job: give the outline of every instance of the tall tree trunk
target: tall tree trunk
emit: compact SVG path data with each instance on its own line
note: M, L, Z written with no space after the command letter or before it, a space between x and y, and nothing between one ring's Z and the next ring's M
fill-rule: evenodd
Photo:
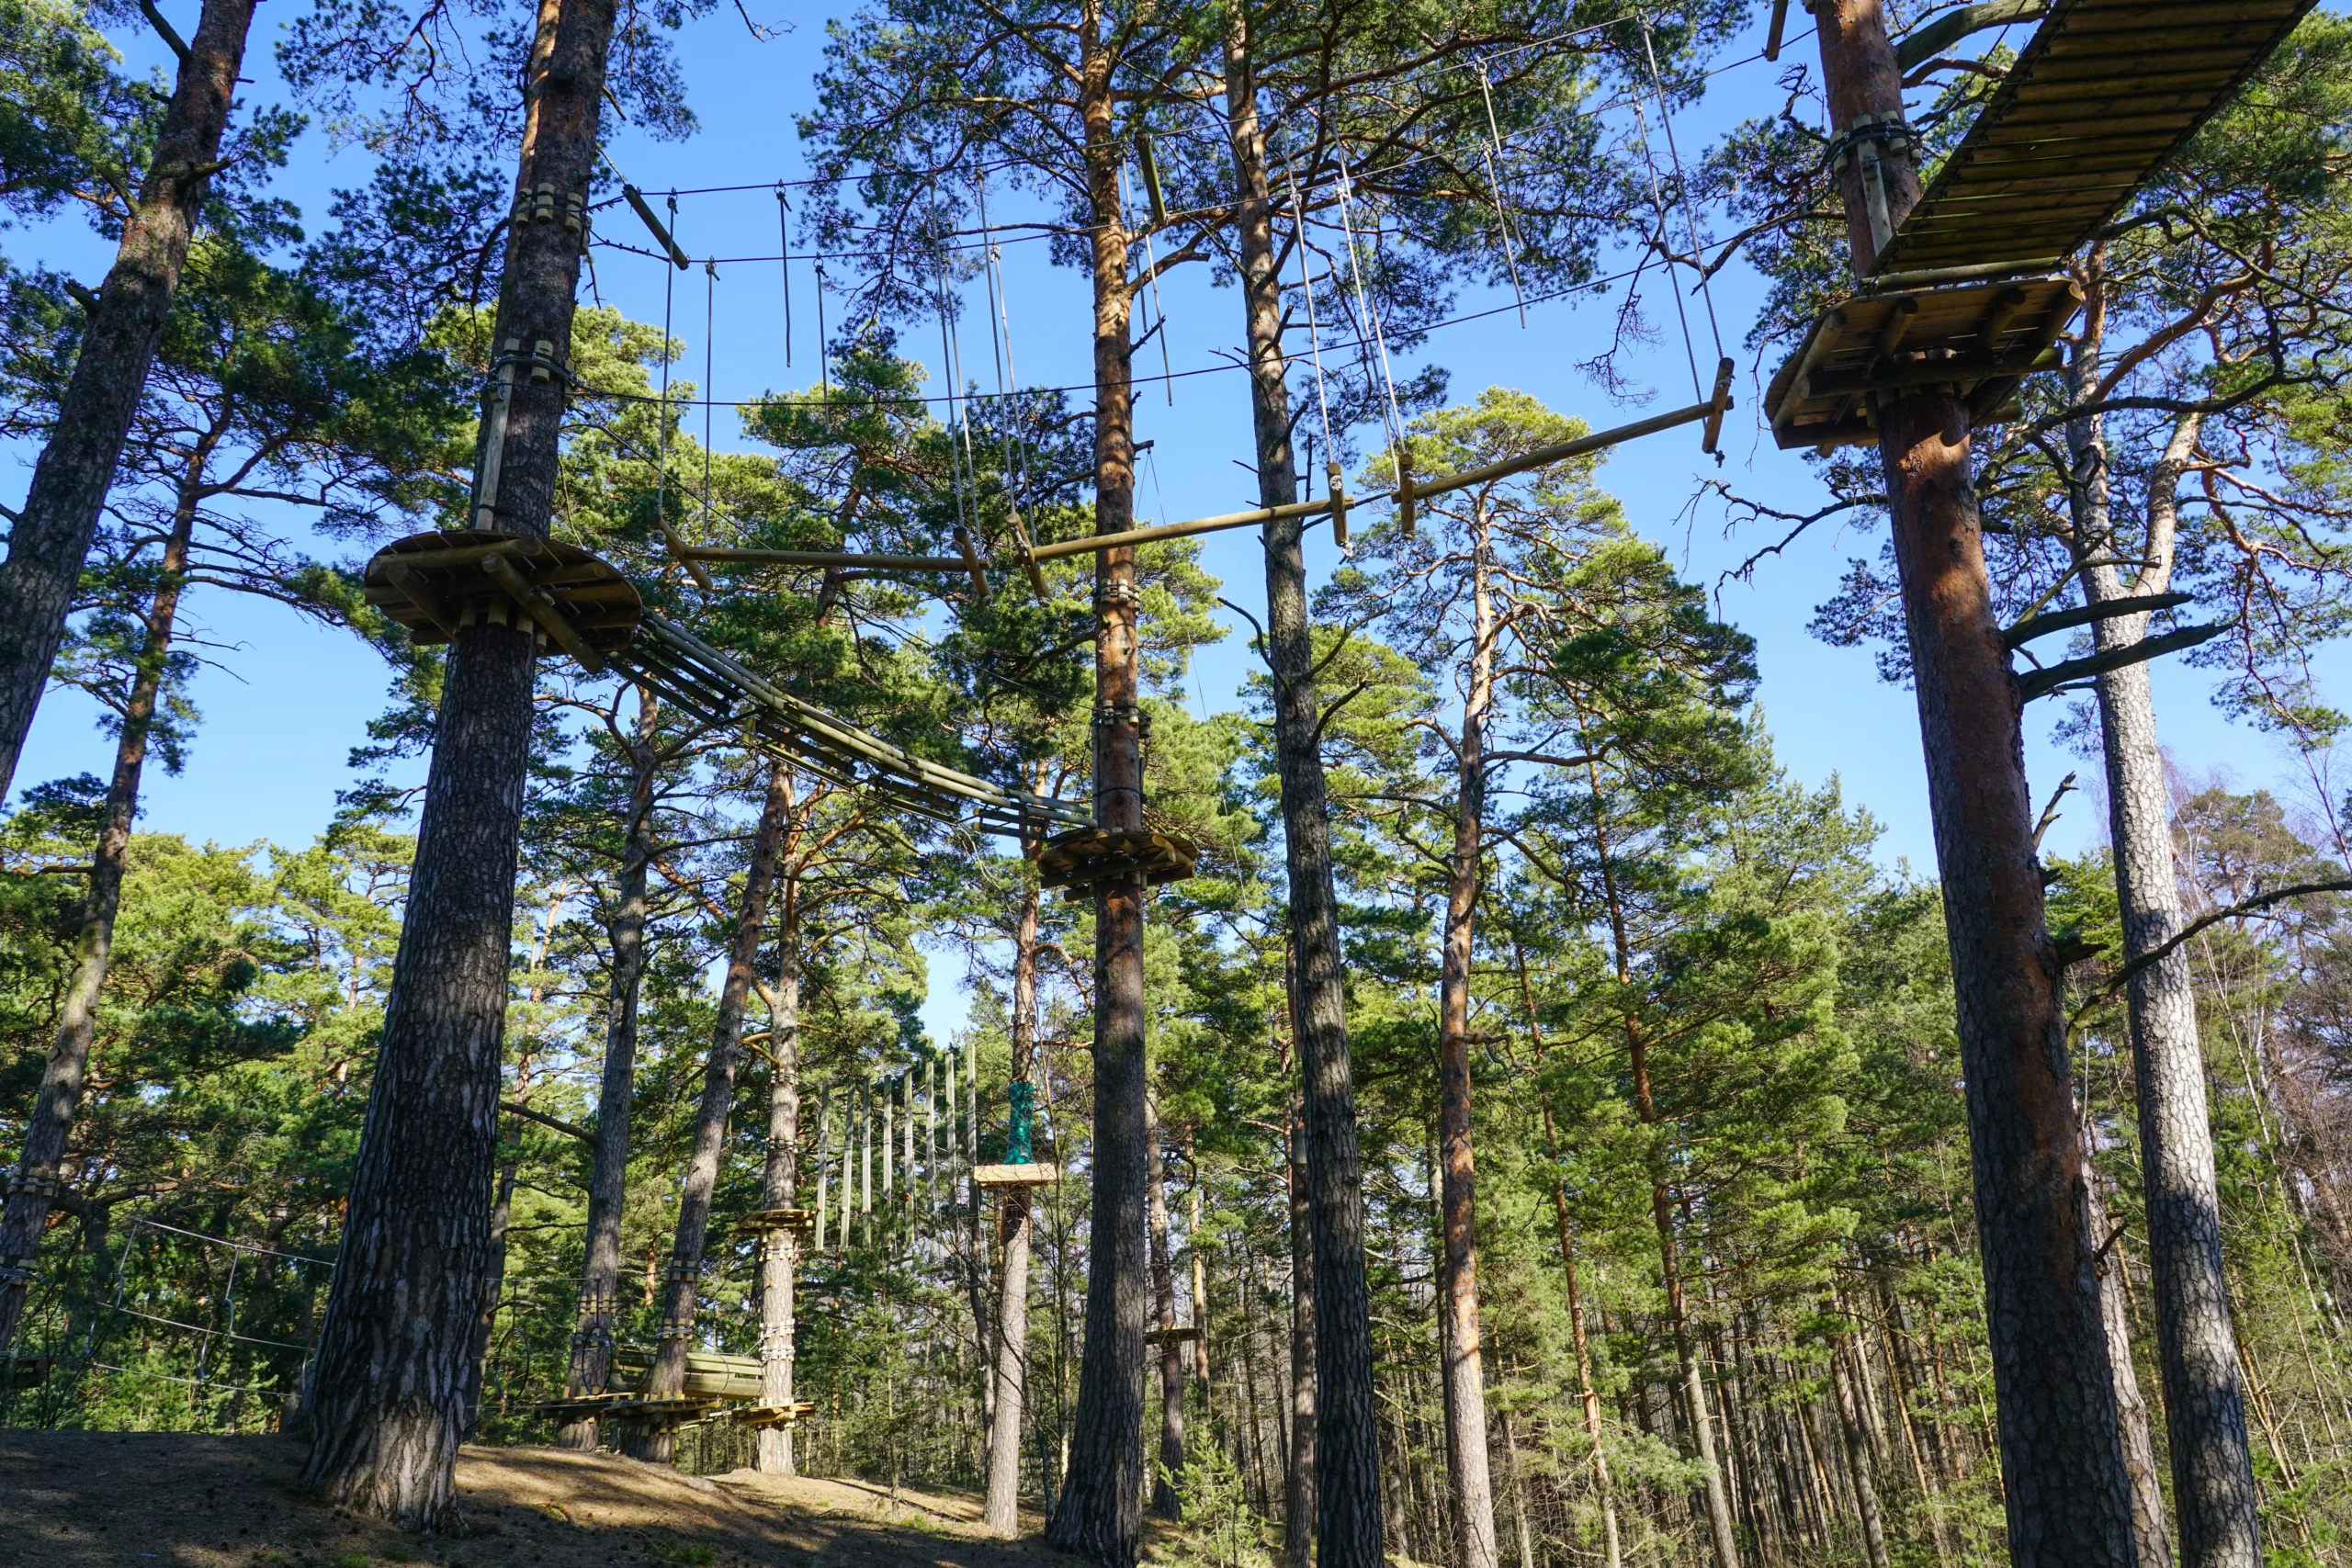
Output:
M796 806L790 764L779 758L769 763L762 810L752 835L745 879L713 1028L712 1044L695 1126L695 1139L681 1188L673 1243L665 1273L664 1298L654 1363L645 1389L650 1400L675 1399L684 1392L695 1325L709 1214L733 1106L743 1021L776 871ZM653 1462L669 1462L674 1450L674 1429L658 1425L648 1429L638 1446L639 1457Z
M2086 1217L2057 956L2049 936L2023 758L2020 698L1992 603L1970 469L1970 412L1952 391L1926 387L1880 398L1877 426L1921 728L1957 1000L1977 1218L1998 1410L2010 1551L2015 1568L2127 1568L2132 1558L2129 1495ZM1901 80L1880 0L1825 0L1815 8L1832 128L1842 134L1873 116L1903 114ZM1883 171L1886 216L1898 226L1919 197L1910 156L1881 143L1874 160L1849 159L1843 190L1856 271L1871 271L1879 244L1862 186L1865 165Z
M83 327L74 367L0 564L0 797L5 797L62 637L68 610L172 306L197 220L216 167L252 21L254 0L207 0L179 70L143 182L126 220L116 257ZM15 1253L0 1253L0 1270L8 1268Z
M0 1215L0 1351L12 1345L37 1263L40 1239L62 1187L62 1162L79 1102L96 1029L98 1002L106 977L144 762L175 636L177 606L184 588L203 467L209 456L209 443L194 457L179 495L145 622L141 647L122 706L115 759L75 941L75 959L20 1155Z
M800 1093L798 1043L802 980L798 916L800 864L797 859L788 862L779 908L780 976L775 991L775 1018L770 1039L770 1100L761 1207L770 1210L793 1208L797 1197ZM760 1252L762 1404L786 1407L795 1401L796 1273L800 1247L798 1231L782 1227L763 1234ZM789 1476L796 1473L791 1425L761 1427L757 1441L757 1469L763 1473Z
M1457 758L1457 790L1442 948L1439 1008L1439 1148L1442 1250L1437 1307L1442 1317L1444 1404L1455 1568L1497 1568L1498 1553L1487 1438L1477 1285L1469 1020L1476 917L1480 887L1487 730L1493 703L1496 628L1487 522L1481 502L1471 526L1473 636Z
M1316 682L1299 519L1285 519L1264 526L1268 604L1266 654L1272 672L1291 936L1297 966L1298 1050L1303 1078L1314 1278L1317 1399L1314 1471L1320 1568L1383 1568L1385 1559L1359 1146L1324 772L1317 741L1321 707ZM1236 221L1250 369L1251 412L1261 504L1277 507L1295 501L1296 486L1285 378L1279 261L1245 6L1231 6L1224 57L1229 137L1237 177Z
M2154 1449L2152 1420L2132 1359L2132 1333L2122 1270L2110 1247L2101 1264L2102 1322L2114 1378L2118 1416L2129 1483L2137 1568L2170 1568L2173 1559ZM2116 1234L2109 1219L2098 1173L2086 1160L2087 1212L2095 1232L2104 1241Z
M1285 1482L1285 1568L1312 1568L1314 1562L1317 1439L1317 1346L1310 1186L1303 1117L1295 1093L1288 1117L1287 1190L1291 1274L1291 1400L1293 1437Z
M1046 1534L1049 1545L1111 1568L1133 1568L1140 1535L1143 1483L1142 1434L1146 1302L1146 1082L1143 939L1147 889L1139 876L1097 891L1091 1224L1084 1339L1071 1440L1071 1463ZM1078 101L1084 127L1087 192L1091 220L1095 402L1095 531L1118 534L1133 527L1132 292L1119 178L1126 146L1114 119L1111 47L1102 36L1102 15L1091 0L1080 16ZM1138 830L1143 821L1137 586L1133 546L1100 551L1096 570L1096 682L1093 726L1095 823L1108 829Z
M532 724L535 637L487 620L461 628L450 654L407 907L334 1279L312 1369L313 1439L305 1481L342 1505L424 1529L447 1523L472 1319L481 1297L519 835ZM516 191L552 190L553 216L512 229L493 340L506 353L567 354L584 234L561 221L568 201L587 196L614 13L611 0L545 0L526 76L528 97ZM562 380L510 377L486 423L473 502L476 524L517 536L544 536L551 513L564 395Z
M1148 1120L1147 1205L1155 1316L1161 1337L1159 1359L1161 1406L1158 1462L1153 1480L1152 1510L1170 1519L1182 1518L1181 1478L1184 1459L1183 1349L1175 1331L1177 1325L1173 1264L1165 1188L1162 1138L1156 1106Z
M2127 988L2161 1375L2183 1568L2257 1568L2262 1560L2259 1517L2237 1345L2222 1255L2218 1189L2201 1043L2188 951L2180 946L2136 973ZM2177 936L2184 923L2174 859L2170 807L2147 664L2136 662L2101 674L2097 681L2125 963L2136 964ZM2083 586L2087 604L2165 592L2170 584L2179 478L2195 453L2202 416L2181 417L2147 482L2147 536L2135 553L2148 562L2127 586L2112 561L2120 554L2111 524L2104 434L2095 418L2070 425ZM2094 647L2102 653L2131 648L2145 638L2149 616L2113 616L2093 624ZM2085 397L2102 368L2097 339L2088 333L2073 367L2075 397Z
M997 1304L998 1322L984 1512L984 1529L999 1539L1014 1540L1019 1534L1018 1509L1023 1427L1026 1399L1028 1297L1032 1224L1030 1186L1015 1183L1002 1188L1000 1235L1001 1266ZM1012 1001L1011 1077L1013 1083L1027 1083L1035 1056L1039 907L1040 895L1033 876L1026 877L1016 923ZM973 1082L967 1105L977 1105L978 1085Z
M653 805L660 756L658 703L650 688L638 688L638 713L631 750L631 788L614 919L609 928L611 990L588 1194L582 1280L571 1343L566 1390L573 1397L603 1391L609 1373L616 1339L621 1230L626 1201L640 986L644 970L649 872L655 848ZM558 1431L560 1444L591 1452L599 1442L598 1421L592 1416L567 1421Z
M1831 1393L1841 1428L1869 1568L1890 1568L1891 1561L1886 1542L1879 1490L1874 1471L1874 1453L1867 1423L1848 1368L1849 1339L1842 1337L1830 1347ZM1825 1312L1834 1311L1834 1306L1825 1305Z
M1561 1247L1572 1338L1577 1367L1579 1395L1587 1435L1592 1445L1594 1479L1601 1511L1605 1568L1623 1568L1619 1525L1603 1442L1603 1426L1577 1268L1574 1240L1565 1185L1554 1184L1553 1194L1555 1219ZM1548 1094L1544 1107L1547 1135L1557 1145Z

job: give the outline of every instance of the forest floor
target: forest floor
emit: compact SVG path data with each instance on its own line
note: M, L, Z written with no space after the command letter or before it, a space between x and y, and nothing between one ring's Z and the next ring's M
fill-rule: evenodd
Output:
M545 1448L466 1448L457 1472L464 1521L460 1534L421 1538L321 1506L297 1485L303 1445L280 1437L0 1430L0 1568L375 1568L405 1563L436 1568L1035 1568L1065 1561L1033 1540L998 1542L979 1536L978 1498L902 1491L894 1504L886 1489L851 1481L773 1478L743 1470L707 1479L615 1457Z

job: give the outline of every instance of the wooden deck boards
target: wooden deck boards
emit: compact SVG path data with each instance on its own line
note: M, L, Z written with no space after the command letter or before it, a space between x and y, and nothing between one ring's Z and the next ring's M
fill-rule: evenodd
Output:
M2071 252L2088 239L2236 89L2293 28L2313 0L2060 0L1878 259L1883 274L2015 262ZM2018 165L2038 163L2051 172L2024 174Z
M1996 412L2072 318L2083 295L2072 279L2055 275L1857 296L1826 313L1773 378L1764 402L1777 446L1786 448L1862 443L1876 439L1871 392L1918 385L1949 384L1959 388L1981 418Z

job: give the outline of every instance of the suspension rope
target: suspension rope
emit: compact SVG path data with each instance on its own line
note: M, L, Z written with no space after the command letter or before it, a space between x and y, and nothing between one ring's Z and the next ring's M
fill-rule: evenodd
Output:
M671 440L671 423L669 412L674 294L674 269L663 266L664 298L657 469L656 525L674 553L677 545L669 527L666 506L667 463ZM672 234L675 234L678 225L678 204L674 193L666 199ZM707 399L710 388L701 389Z
M1355 235L1352 185L1343 167L1340 171L1340 209L1342 232L1360 310L1368 328L1359 328L1360 356L1368 329L1370 342L1377 353L1380 379L1385 395L1384 409L1385 428L1388 434L1393 476L1400 490L1404 481L1398 448L1403 441L1403 423L1396 406L1393 379L1381 321L1365 286ZM1374 242L1377 245L1377 219L1374 215Z
M1487 73L1482 61L1477 73L1492 141L1492 152L1483 146L1481 150L1494 199L1498 232L1509 269L1521 328L1527 325L1525 300L1516 263L1515 243L1498 174L1502 147Z
M1680 326L1695 399L1704 400L1688 317L1680 291L1673 275L1673 255L1666 238L1668 212L1647 131L1646 119L1639 104L1634 107L1640 135L1653 202L1658 216L1654 243L1664 257L1669 293L1674 301Z
M793 366L793 329L789 234L789 208L786 188L780 182L775 190L778 211L782 271L785 361L787 369Z
M1681 164L1671 122L1670 111L1652 45L1649 22L1645 17L1641 22L1646 62L1660 109L1661 120L1692 247L1691 263L1698 275L1699 290L1705 309L1718 361L1724 357L1720 332L1713 301L1708 274L1690 196L1690 186Z
M705 423L701 502L702 520L706 537L710 537L713 450L713 423L716 400L706 398L704 401ZM714 374L715 336L715 288L718 277L714 262L707 259L705 265L707 278L706 340L706 389L711 384Z
M1300 201L1295 176L1286 159L1284 171L1290 189L1294 220L1296 230L1295 243L1300 261L1301 285L1310 332L1310 343L1322 433L1327 457L1336 457L1323 365L1320 356L1319 334L1309 268L1305 209Z

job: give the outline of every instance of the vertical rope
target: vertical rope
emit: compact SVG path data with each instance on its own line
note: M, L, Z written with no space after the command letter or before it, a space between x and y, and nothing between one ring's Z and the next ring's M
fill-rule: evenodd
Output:
M1718 361L1724 357L1700 237L1690 199L1689 182L1682 167L1671 124L1670 111L1652 46L1650 28L1646 18L1641 19L1645 56L1655 92L1660 107L1662 128L1666 136L1692 249L1692 264L1698 274L1699 288L1710 325L1711 334Z
M793 330L788 213L789 209L786 188L780 182L775 192L778 206L783 295L785 362L788 369L793 364Z
M667 463L671 436L671 421L669 412L674 296L674 269L664 264L664 306L661 372L659 429L657 438L657 473L656 524L666 538L669 533L666 502ZM666 199L673 234L676 233L678 207L674 193Z
M1485 163L1497 214L1498 230L1510 276L1521 326L1524 329L1527 323L1524 299L1515 257L1515 240L1503 199L1498 167L1503 151L1486 65L1480 61L1476 68L1492 141L1491 153L1482 146L1482 159Z
M1670 297L1674 300L1680 326L1696 400L1704 400L1706 395L1702 386L1687 314L1679 286L1673 278L1673 255L1666 239L1668 212L1647 133L1646 119L1639 103L1633 105L1641 134L1641 141L1654 204L1658 214L1656 245L1664 255Z
M1306 210L1301 200L1295 173L1286 162L1284 170L1291 195L1291 204L1296 233L1295 241L1300 261L1301 285L1310 333L1310 344L1324 444L1327 453L1334 452L1327 389L1319 345L1319 335L1309 269ZM1312 455L1308 460L1311 482Z
M1402 488L1402 469L1396 451L1403 437L1402 421L1396 407L1389 359L1380 319L1363 279L1363 267L1356 245L1352 184L1343 161L1338 166L1343 235L1358 304L1366 329L1360 334L1360 347L1367 339L1376 352L1384 394L1384 425L1389 438L1391 460L1396 484Z
M705 265L707 278L706 340L706 371L702 391L705 424L701 502L703 525L706 536L709 536L711 521L712 446L715 401L712 386L715 348L715 287L718 276L714 259L707 259Z

